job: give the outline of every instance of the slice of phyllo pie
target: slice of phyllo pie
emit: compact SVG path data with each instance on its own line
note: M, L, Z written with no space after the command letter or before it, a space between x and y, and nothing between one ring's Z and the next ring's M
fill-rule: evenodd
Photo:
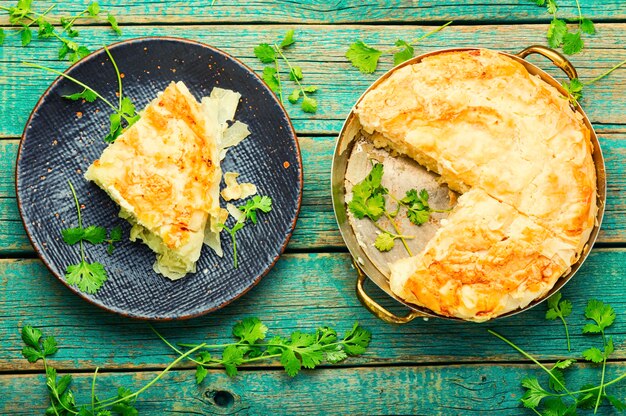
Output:
M195 270L195 264L201 253L207 221L217 222L219 215L219 184L221 177L219 150L216 141L216 129L202 111L201 106L182 82L172 83L145 108L139 121L129 128L104 150L99 160L94 161L84 176L98 185L121 207L120 215L132 224L130 236L132 242L139 238L157 254L154 270L171 279L178 279Z

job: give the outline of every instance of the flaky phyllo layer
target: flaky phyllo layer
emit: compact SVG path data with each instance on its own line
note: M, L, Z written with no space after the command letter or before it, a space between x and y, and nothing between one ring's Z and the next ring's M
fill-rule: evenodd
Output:
M240 94L217 88L199 104L182 82L172 83L143 110L140 120L118 137L87 170L85 177L100 186L121 208L120 215L132 224L130 240L140 239L156 253L155 271L171 279L178 279L195 270L195 263L199 258L204 240L221 256L218 223L225 221L219 205L219 187L222 175L220 162L226 147L234 145L249 134L246 126L236 122L231 128L238 130L229 132L228 121L233 120Z
M570 109L567 98L511 58L486 50L440 53L398 70L366 94L355 109L365 132L378 147L387 147L407 155L437 174L454 190L464 194L422 253L391 265L390 285L394 293L409 302L424 306L443 315L478 321L483 321L524 306L547 293L557 280L576 262L592 231L597 213L595 168L593 163L590 133L579 114Z

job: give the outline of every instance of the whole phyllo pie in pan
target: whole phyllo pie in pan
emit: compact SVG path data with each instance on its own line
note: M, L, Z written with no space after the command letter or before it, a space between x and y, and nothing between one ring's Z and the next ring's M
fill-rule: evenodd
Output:
M455 206L420 254L390 263L390 287L395 294L407 302L427 308L441 315L476 321L484 321L525 306L532 301L545 295L579 258L595 224L597 211L596 192L596 176L589 130L584 123L582 115L572 110L568 98L538 77L530 74L522 64L502 54L486 50L464 50L437 54L396 70L369 91L354 108L365 135L376 145L410 157L429 170L438 173L449 188L461 194Z

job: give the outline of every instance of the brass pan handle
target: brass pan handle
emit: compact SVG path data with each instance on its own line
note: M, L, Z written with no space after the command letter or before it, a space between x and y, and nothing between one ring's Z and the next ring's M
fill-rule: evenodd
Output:
M427 317L427 315L417 311L410 311L406 316L400 317L388 311L372 299L364 290L364 283L366 279L366 276L357 263L353 260L358 276L357 280L356 289L357 297L366 309L375 316L385 322L393 324L405 324L419 317Z
M539 54L549 59L571 79L578 78L577 71L570 61L562 54L550 48L539 45L535 45L528 47L516 54L518 56L523 59L529 55L534 53Z

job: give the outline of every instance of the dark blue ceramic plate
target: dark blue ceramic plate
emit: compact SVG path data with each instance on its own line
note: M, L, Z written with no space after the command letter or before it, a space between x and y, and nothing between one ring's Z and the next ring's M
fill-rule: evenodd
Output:
M70 81L59 77L44 94L34 109L23 134L17 160L16 179L19 209L27 232L35 249L50 271L63 283L67 285L64 275L67 265L79 262L79 246L68 246L61 238L61 229L77 225L75 208L67 181L73 182L83 209L83 225L123 226L124 238L112 255L107 255L105 245L86 245L88 262L98 261L105 265L110 278L95 295L89 295L72 286L67 287L83 298L105 309L131 317L160 320L191 318L223 307L249 290L268 272L283 251L293 230L300 207L302 188L302 165L296 135L285 111L274 95L254 72L237 60L221 51L193 41L169 38L142 38L114 44L109 49L124 76L123 81L124 94L131 98L139 109L143 108L172 81L183 81L197 98L209 95L214 86L235 90L243 95L235 118L249 125L252 135L229 152L222 165L223 171L239 171L242 181L255 183L261 195L269 195L273 200L273 211L261 215L258 225L248 225L237 233L239 268L233 268L232 240L223 232L224 258L219 258L205 246L195 272L177 281L170 281L152 270L155 254L145 245L128 241L129 225L117 216L119 208L103 191L83 178L84 171L106 146L103 140L108 128L109 107L98 101L92 103L72 102L60 96L82 90ZM90 86L112 102L116 101L117 83L114 69L104 50L100 50L71 67L65 72Z

